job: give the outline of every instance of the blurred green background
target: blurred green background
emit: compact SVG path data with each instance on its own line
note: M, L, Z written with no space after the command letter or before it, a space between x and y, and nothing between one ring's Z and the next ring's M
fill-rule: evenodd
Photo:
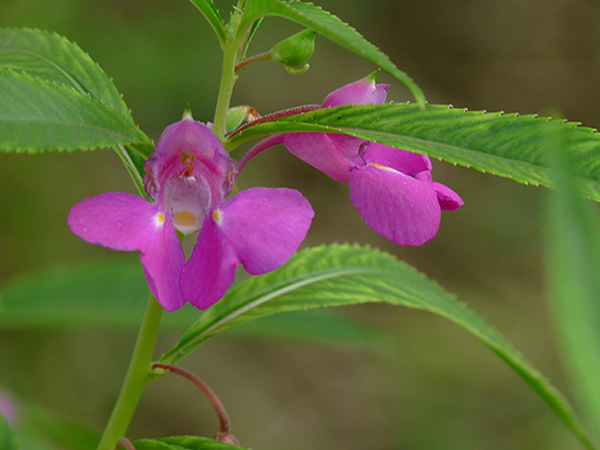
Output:
M217 337L181 364L203 378L221 397L229 411L234 432L244 446L259 449L578 449L578 442L524 382L482 344L452 324L426 313L370 304L339 311L387 331L396 343L383 354L357 346L318 346L286 341ZM423 88L429 101L477 110L535 113L556 112L592 127L600 123L600 3L592 0L527 0L397 1L323 0L317 3L351 24L386 53ZM348 241L378 246L409 262L454 293L504 333L558 388L569 394L565 371L559 357L544 286L540 203L546 191L434 161L434 177L460 193L466 205L457 212L445 212L438 238L420 248L403 248L392 245L367 227L350 204L347 185L336 183L281 150L272 149L251 162L240 180L241 189L257 184L299 188L311 202L317 214L305 245ZM197 120L210 121L213 113L220 71L220 56L216 38L192 4L185 0L1 0L0 26L51 29L76 42L113 78L141 129L156 140L165 126L179 119L188 101ZM0 154L0 281L53 265L101 259L137 259L134 254L120 254L87 244L70 233L65 222L69 208L82 199L105 191L133 191L133 186L117 156L108 150L35 156ZM136 336L127 330L32 331L0 329L0 386L100 432L114 403ZM371 65L319 37L309 73L294 78L278 65L266 63L245 70L234 93L234 104L250 104L263 114L292 106L321 102L327 93L376 69ZM130 429L130 438L185 434L214 435L218 423L207 402L186 382L166 376L148 387ZM272 44L300 28L278 18L264 21L249 54L268 50ZM400 102L410 99L405 89L383 72L377 81L391 83L387 99ZM167 350L178 335L166 332L159 341L159 351ZM225 16L231 2L216 2Z

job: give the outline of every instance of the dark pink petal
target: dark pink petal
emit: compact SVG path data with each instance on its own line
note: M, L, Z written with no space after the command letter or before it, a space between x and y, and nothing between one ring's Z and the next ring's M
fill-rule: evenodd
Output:
M375 84L374 77L374 73L362 79L339 88L328 95L323 103L322 107L333 107L352 104L381 104L385 102L386 96L386 89L390 85Z
M181 278L181 288L184 300L201 310L206 309L222 298L234 280L236 271L240 261L230 243L211 217L209 216L205 220L196 245L189 260L184 267Z
M163 307L169 312L179 308L183 305L178 285L179 272L183 266L185 259L177 234L168 217L161 213L156 205L132 194L122 193L106 193L84 200L72 208L68 216L67 222L74 234L90 243L97 244L116 250L142 252L141 258L151 290Z
M363 153L364 160L368 163L374 163L397 170L408 175L413 175L419 172L426 171L430 171L432 168L431 162L428 156L414 153L373 142L369 144Z
M284 141L285 145L290 152L302 160L321 171L336 181L344 182L348 182L351 170L354 165L347 157L340 152L336 144L327 133L292 133L284 136ZM356 145L355 154L358 155L358 150L362 141L354 138L352 138Z
M437 194L441 209L444 210L456 210L460 208L464 203L461 197L451 189L446 186L442 184L437 182L433 182L432 185Z
M424 182L389 168L368 165L363 167L356 168L352 173L350 180L351 201L368 225L383 236L400 245L413 246L421 245L433 238L438 231L441 219L441 212L436 193L430 183Z
M284 188L252 188L237 194L225 203L216 213L218 226L231 244L248 273L255 275L271 271L285 264L297 250L308 232L314 213L309 203L298 191Z

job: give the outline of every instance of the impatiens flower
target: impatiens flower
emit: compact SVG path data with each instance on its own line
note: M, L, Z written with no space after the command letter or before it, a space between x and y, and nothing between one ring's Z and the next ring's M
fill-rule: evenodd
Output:
M296 191L289 189L252 188L226 199L232 190L238 164L227 154L219 140L207 126L193 120L189 114L182 120L168 127L163 133L152 156L145 164L146 174L143 185L152 202L128 193L106 193L84 200L72 208L68 217L68 223L74 233L86 241L117 250L140 251L146 278L153 294L167 311L174 311L188 302L201 309L208 308L222 297L233 281L237 266L242 263L251 274L262 274L280 267L294 254L306 235L313 216L312 208L306 199ZM200 231L197 243L187 264L176 229L185 234Z
M430 240L437 234L441 219L441 210L456 210L463 204L462 199L448 187L432 181L430 158L346 135L323 133L291 133L276 136L257 145L257 151L282 142L290 152L335 180L349 183L352 202L368 225L383 236L400 245L413 246L421 245ZM374 74L340 88L328 95L323 104L323 108L353 104L382 104L386 99L385 85L375 84Z

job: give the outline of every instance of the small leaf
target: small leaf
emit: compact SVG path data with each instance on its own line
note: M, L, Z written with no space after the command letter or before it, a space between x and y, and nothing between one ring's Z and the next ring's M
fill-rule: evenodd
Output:
M21 151L37 152L63 150L88 149L149 142L149 138L128 119L104 103L58 84L45 82L27 75L6 71L0 71L0 114L0 149L10 151Z
M313 30L328 39L380 67L389 73L406 86L420 105L425 105L425 97L422 91L406 73L397 68L388 57L353 28L328 12L312 4L298 1L266 0L248 0L243 13L240 29L244 30L249 24L265 16L281 16Z
M81 94L88 95L102 102L133 122L128 109L117 89L101 68L85 53L77 45L54 33L31 29L0 29L0 69L12 69L15 72L24 72L31 76L45 81L54 82L74 89Z
M265 121L256 125L241 129L230 137L229 150L248 139L282 133L304 131L342 133L418 153L422 153L449 162L507 178L526 184L552 186L546 143L547 132L555 126L565 131L565 151L572 157L575 173L582 184L584 196L600 202L600 134L589 128L581 127L576 123L559 121L515 114L472 112L443 105L428 105L423 110L415 104L395 104L345 106L334 108L320 109L272 121Z
M570 172L572 163L565 152L562 143L564 136L559 133L548 137L549 151L555 158L553 177L556 183L556 190L551 193L547 201L546 221L548 280L554 308L554 316L567 366L567 372L571 377L579 402L596 430L600 430L600 386L598 382L600 371L600 225L597 209L581 197L577 186Z
M242 323L276 313L373 302L382 302L424 310L437 314L457 324L473 335L495 352L526 381L557 414L582 442L588 445L589 441L577 418L561 394L495 330L453 296L413 268L389 255L373 249L355 246L330 245L309 249L298 253L283 267L270 273L249 279L228 292L225 297L206 311L173 348L161 357L160 362L173 364L181 360L209 338L235 324Z
M223 27L223 21L216 7L212 1L208 0L190 0L198 10L200 10L215 32L215 33L222 44L225 40L225 33Z
M136 450L236 450L240 450L241 447L215 441L215 440L207 438L194 436L176 436L172 437L155 439L143 439L132 442Z

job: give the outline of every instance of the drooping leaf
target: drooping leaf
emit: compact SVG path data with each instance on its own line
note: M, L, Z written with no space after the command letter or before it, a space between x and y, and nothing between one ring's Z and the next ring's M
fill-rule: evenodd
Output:
M23 152L36 152L66 150L88 149L149 142L149 138L142 132L127 118L107 104L59 84L39 80L26 74L3 70L0 75L0 150Z
M363 37L360 33L337 17L315 5L298 1L268 0L248 0L244 10L240 29L244 30L251 23L265 16L279 16L295 22L313 30L328 39L378 66L389 73L406 86L419 104L424 105L425 97L422 91L406 73L397 68L395 64L382 52Z
M232 445L216 441L208 438L193 436L176 436L172 437L155 439L143 439L132 442L136 450L236 450L240 450L242 447Z
M0 329L25 330L56 329L66 330L113 329L138 330L144 311L145 301L149 293L140 262L133 259L129 261L96 261L50 267L37 272L18 276L0 286ZM348 345L359 345L374 351L384 348L389 344L391 338L384 333L349 317L331 312L307 311L302 313L294 312L266 317L238 327L233 327L229 336L249 338L284 339L308 343ZM162 316L161 331L185 331L202 313L189 305L180 310Z
M548 196L546 216L547 277L554 308L554 317L557 327L568 373L571 377L575 392L594 429L600 430L600 338L600 223L597 210L587 201L582 198L571 174L572 162L564 151L563 140L565 136L559 133L548 137L548 144L555 148L548 151L555 157L553 175L557 189Z
M182 359L209 338L235 324L246 322L276 313L372 302L381 302L429 311L454 322L472 334L496 353L526 381L587 446L589 441L577 418L562 395L494 329L437 284L406 264L387 254L366 247L330 245L310 249L297 253L288 264L273 272L247 280L228 292L224 298L205 312L172 349L161 357L160 362L173 364Z
M198 10L202 13L213 29L218 38L221 43L225 41L225 33L223 27L223 21L214 3L210 0L190 0Z
M445 161L512 179L525 184L551 186L546 138L548 132L554 127L565 130L565 150L573 160L574 171L582 185L584 195L600 202L600 134L589 128L582 127L575 123L515 114L472 112L443 105L428 105L423 110L415 104L399 104L343 106L337 108L321 109L272 121L263 122L234 133L230 138L229 149L249 139L279 133L303 131L343 133L414 152L427 154Z
M55 33L31 29L0 29L0 69L9 69L15 72L23 72L35 78L68 86L80 93L91 97L102 102L133 122L128 109L120 94L113 83L100 67L85 53L76 45L64 37Z

